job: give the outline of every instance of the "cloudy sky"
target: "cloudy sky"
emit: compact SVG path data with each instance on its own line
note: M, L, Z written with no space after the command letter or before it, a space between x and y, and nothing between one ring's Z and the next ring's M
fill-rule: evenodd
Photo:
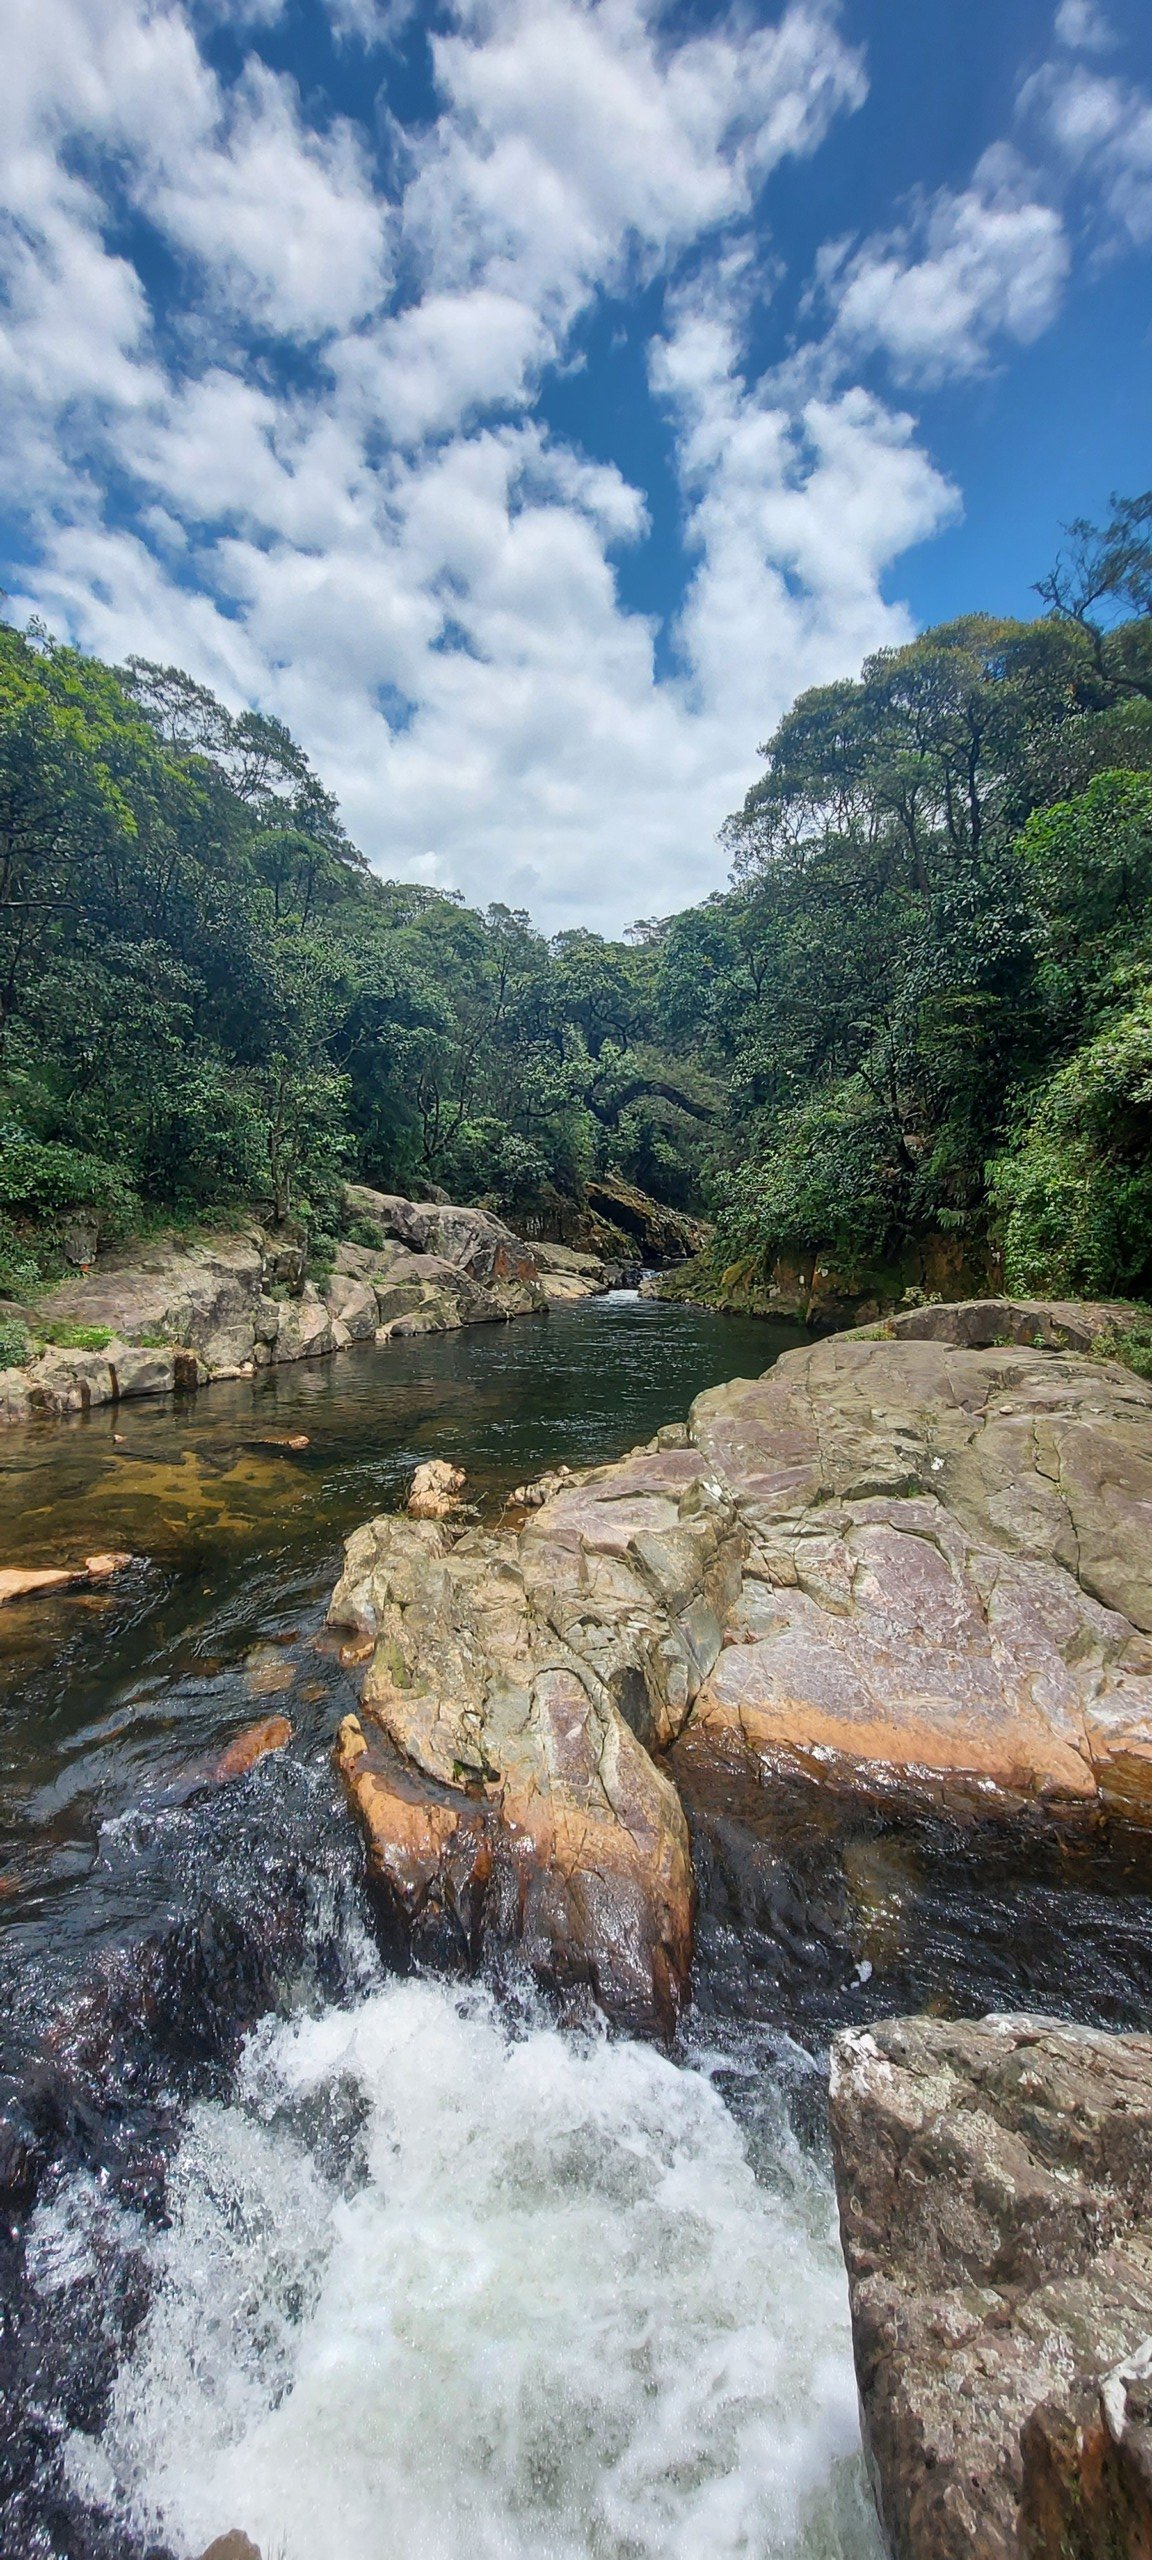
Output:
M688 903L724 880L716 829L756 771L756 748L799 687L855 669L864 651L957 610L1030 611L1062 521L1152 483L1152 11L1147 0L652 0L6 0L0 111L3 580L14 607L114 659L136 652L184 664L225 696L275 711L303 740L377 869L528 907L548 929L580 919L605 930Z

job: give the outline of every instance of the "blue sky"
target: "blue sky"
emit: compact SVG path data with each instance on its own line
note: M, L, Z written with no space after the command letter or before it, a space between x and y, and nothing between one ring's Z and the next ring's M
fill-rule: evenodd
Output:
M668 912L724 882L716 830L756 772L756 749L799 688L856 669L863 654L961 610L1028 613L1064 521L1152 483L1152 15L1145 0L671 0L445 0L8 0L0 138L1 524L13 605L116 659L135 652L185 664L230 700L272 709L302 737L377 869L527 906L548 929Z

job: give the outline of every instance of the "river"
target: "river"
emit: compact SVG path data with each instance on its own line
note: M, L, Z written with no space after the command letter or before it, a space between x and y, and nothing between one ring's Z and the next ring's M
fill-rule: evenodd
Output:
M822 2137L823 2054L835 2024L897 2009L1037 2006L1110 2024L1147 2023L1152 1998L1152 1884L1143 1847L907 1821L782 1785L734 1803L689 1805L701 1898L694 2005L675 2057L606 2034L561 2032L522 1981L458 1985L385 1973L362 1906L356 1845L329 1774L333 1725L354 1699L322 1620L346 1532L397 1497L420 1459L456 1459L486 1520L524 1477L616 1456L721 1378L762 1370L795 1332L618 1297L515 1324L343 1354L175 1404L135 1404L7 1439L0 1449L0 1555L15 1563L123 1546L140 1559L117 1589L16 1606L0 1616L0 1950L9 2127L0 2156L16 2237L6 2256L5 2552L15 2560L194 2560L216 2534L242 2527L271 2560L876 2560L879 2547L861 2472L844 2285ZM212 1758L254 1716L284 1708L294 1743L237 1784L211 1784Z

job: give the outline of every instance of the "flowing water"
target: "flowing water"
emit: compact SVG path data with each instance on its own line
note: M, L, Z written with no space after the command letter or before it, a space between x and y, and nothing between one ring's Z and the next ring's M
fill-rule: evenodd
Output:
M370 1936L353 1836L330 1779L330 1737L354 1696L322 1623L344 1534L398 1496L415 1463L438 1454L464 1463L481 1517L494 1519L512 1486L548 1466L614 1457L723 1376L761 1371L795 1333L619 1297L515 1325L355 1352L175 1404L136 1404L0 1441L0 1556L38 1563L121 1546L139 1559L115 1590L18 1605L0 1615L0 1972L9 2072L0 2177L11 2221L0 2239L5 2365L0 2548L14 2560L193 2560L218 2533L242 2527L273 2560L875 2560L879 2548L860 2469L845 2295L822 2132L823 2054L833 2025L906 2007L1036 2006L1120 2025L1152 2016L1152 1879L1142 1845L920 1820L786 1786L688 1802L701 1896L694 2006L675 2057L603 2033L562 2031L515 1974L479 1987L389 1976ZM213 1757L246 1723L282 1708L294 1742L235 1784L212 1783Z

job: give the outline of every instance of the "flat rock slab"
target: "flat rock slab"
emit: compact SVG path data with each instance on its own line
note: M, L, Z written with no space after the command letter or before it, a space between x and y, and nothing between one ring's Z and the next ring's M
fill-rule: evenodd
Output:
M1152 2037L1106 2035L1043 2019L1000 2017L974 2023L895 2019L836 2038L831 2071L831 2128L865 2437L880 2513L896 2560L1144 2560L1152 2538Z
M689 1741L859 1782L867 1777L1050 1802L1054 1808L1110 1808L1146 1821L1152 1806L1152 1387L1120 1366L1013 1345L984 1351L922 1339L890 1341L845 1334L784 1356L764 1380L734 1382L699 1398L691 1416L691 1439L738 1516L748 1539L744 1583L715 1666L695 1704Z

